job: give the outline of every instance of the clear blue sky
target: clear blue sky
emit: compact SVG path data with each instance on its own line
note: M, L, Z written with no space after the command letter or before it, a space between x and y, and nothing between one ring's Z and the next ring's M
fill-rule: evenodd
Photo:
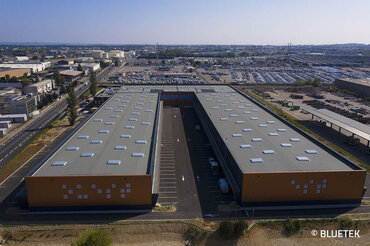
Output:
M290 42L294 44L366 43L370 44L370 0L0 0L0 42L47 42L80 43L135 44L155 43L164 44L271 44L284 45Z

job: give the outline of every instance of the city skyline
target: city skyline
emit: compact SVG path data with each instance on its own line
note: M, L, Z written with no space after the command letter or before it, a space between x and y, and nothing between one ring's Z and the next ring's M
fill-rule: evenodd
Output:
M0 32L7 35L1 35L0 43L19 42L44 43L89 44L175 44L183 45L194 44L237 45L286 45L290 42L294 45L306 45L358 43L369 44L370 31L366 27L370 25L370 19L366 14L366 10L370 8L370 2L363 0L359 0L349 3L343 0L337 1L330 1L306 0L297 2L289 0L276 2L269 0L263 2L234 0L226 4L222 1L177 1L161 0L154 2L145 0L139 1L77 1L50 2L43 0L30 2L22 0L11 1L2 0L2 10Z

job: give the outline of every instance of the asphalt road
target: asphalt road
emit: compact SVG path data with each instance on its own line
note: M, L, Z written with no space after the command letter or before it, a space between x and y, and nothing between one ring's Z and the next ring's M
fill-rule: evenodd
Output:
M21 152L33 139L36 136L52 122L62 115L66 111L67 105L67 99L65 98L58 102L50 109L46 112L42 114L26 127L1 145L0 146L0 169L15 157L14 156ZM114 64L105 69L97 75L98 82L100 82L107 77L114 68ZM80 89L76 91L76 96L77 98L83 94L87 89L88 91L90 84L86 85L83 85Z
M191 161L188 150L187 140L185 135L180 108L176 107L164 107L163 112L160 161L160 170L159 174L160 178L159 183L159 196L157 202L166 206L171 205L176 207L176 212L170 214L173 214L175 219L177 217L188 216L194 218L202 215L194 176Z
M5 142L0 146L0 168L7 164L11 160L13 159L15 155L22 151L33 139L35 137L53 121L62 115L65 111L67 106L67 101L65 97L58 102L50 109L38 117L33 120L30 124L11 138ZM89 85L83 85L76 93L77 98L84 93L89 87Z

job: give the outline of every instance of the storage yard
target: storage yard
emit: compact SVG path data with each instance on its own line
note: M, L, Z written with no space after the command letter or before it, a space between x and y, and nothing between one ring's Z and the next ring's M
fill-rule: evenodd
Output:
M201 201L202 210L206 212L202 196L218 184L221 191L213 190L221 195L230 194L214 202L218 205L235 201L244 206L251 206L315 204L315 205L344 203L359 204L362 198L366 171L267 110L253 99L229 86L203 85L180 86L162 85L134 86L126 85L111 92L105 90L96 96L103 104L84 125L80 128L32 175L26 178L29 207L89 207L116 206L133 207L150 207L162 202L167 205L181 206L184 201L184 194L190 195ZM181 117L185 128L189 122L194 122L196 130L206 133L211 149L208 154L220 168L215 170L210 165L198 166L203 160L194 161L193 133L185 129L185 135L173 135L169 127L167 117ZM184 153L182 158L189 167L182 171L178 165L179 151ZM170 146L181 145L185 141L191 154L184 149L175 147L176 151ZM199 185L204 179L211 181L210 186ZM49 187L41 193L40 188ZM167 110L174 107L174 113ZM192 109L194 113L183 111ZM175 111L180 107L181 111Z

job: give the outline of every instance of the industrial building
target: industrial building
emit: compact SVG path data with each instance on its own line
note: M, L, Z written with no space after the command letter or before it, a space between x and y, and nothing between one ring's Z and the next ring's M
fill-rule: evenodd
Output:
M113 90L103 90L96 98L102 105L49 159L42 163L37 171L26 179L29 207L88 206L153 206L158 195L158 185L161 181L158 177L162 106L185 106L194 108L219 162L222 171L236 200L242 205L334 204L343 203L360 203L363 193L366 172L362 168L346 159L267 109L243 93L229 86L203 85L185 85L181 86L161 85L144 86L132 85Z
M49 62L35 62L29 61L31 62L20 62L6 63L0 64L0 68L4 68L21 69L27 69L32 73L36 73L44 70L49 67L50 67L51 63Z
M22 76L26 73L28 76L30 73L30 69L26 68L18 68L18 69L7 67L0 67L0 79L4 79L8 74L11 77L17 77Z
M79 63L84 71L95 71L99 69L100 68L100 64L98 63ZM76 64L72 66L73 71L74 70L78 70L78 64Z
M370 95L370 79L336 79L334 82L334 83L337 88L347 90L355 93L363 97L369 97Z
M54 80L50 79L46 79L48 80L43 80L39 82L29 85L24 88L24 93L26 94L31 93L35 94L42 93L46 93L50 91L55 87Z
M29 116L31 116L33 112L37 110L37 97L34 96L28 97L16 94L12 94L10 95L6 95L0 96L0 114L25 114Z
M125 52L120 50L112 50L108 52L108 57L109 59L114 58L124 58L125 56Z

